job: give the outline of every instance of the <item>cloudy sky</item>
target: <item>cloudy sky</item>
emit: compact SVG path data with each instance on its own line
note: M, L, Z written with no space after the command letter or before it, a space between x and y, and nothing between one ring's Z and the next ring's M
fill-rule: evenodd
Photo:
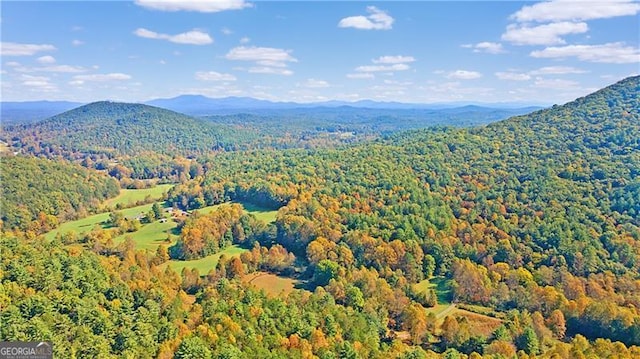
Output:
M493 1L410 2L260 1L229 0L209 1L138 0L133 2L117 1L1 1L1 80L3 101L52 100L92 101L109 99L133 102L185 94L200 94L212 97L245 96L278 101L373 100L424 103L461 101L548 104L566 102L640 71L639 26L640 3L636 1L561 1L537 2Z

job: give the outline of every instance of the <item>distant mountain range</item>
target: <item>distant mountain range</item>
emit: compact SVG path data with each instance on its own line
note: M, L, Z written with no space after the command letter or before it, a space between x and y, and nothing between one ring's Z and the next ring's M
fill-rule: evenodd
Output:
M246 97L235 97L211 98L200 95L182 95L172 98L151 100L144 103L145 104L163 108L193 116L224 115L243 113L252 113L256 114L271 113L286 110L318 108L342 108L400 110L453 110L454 112L498 110L515 110L519 113L526 113L546 106L534 106L524 103L475 103L465 102L425 104L392 102L381 102L369 100L363 100L355 102L337 101L332 101L309 103L283 102L276 102ZM0 102L0 112L3 123L27 123L39 121L83 105L85 103L62 101L30 101L26 102Z
M228 114L244 112L271 110L282 110L316 108L333 108L344 107L378 109L430 109L434 110L441 109L447 109L471 106L496 109L513 109L520 108L539 109L546 106L535 106L523 103L476 103L464 102L424 104L418 103L384 102L369 100L362 100L354 102L340 101L331 101L307 103L285 102L275 102L247 97L210 98L202 95L182 95L176 97L164 99L157 99L146 102L146 104L164 108L183 113L200 116L205 115Z

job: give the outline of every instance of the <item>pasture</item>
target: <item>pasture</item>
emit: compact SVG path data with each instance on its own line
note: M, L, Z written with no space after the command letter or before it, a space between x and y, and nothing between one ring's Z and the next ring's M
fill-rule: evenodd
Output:
M171 188L175 185L171 184L161 184L151 188L139 189L121 189L120 194L115 197L105 201L103 205L107 208L114 208L119 205L123 208L131 206L140 201L143 201L148 198L155 200L162 199L163 195Z
M243 206L246 212L253 215L258 219L263 221L267 223L275 222L277 215L278 211L261 207L248 203L244 203L238 202ZM206 214L211 212L215 210L220 206L227 205L228 203L224 203L222 204L204 207L200 209L194 210L201 213ZM231 203L235 202L230 202Z
M290 293L294 290L297 280L291 278L279 276L271 273L263 272L254 272L243 277L243 282L247 283L257 288L265 291L269 295L276 296L282 293L286 295Z
M126 233L115 238L113 242L117 243L122 242L129 235L135 243L137 249L143 249L155 251L160 244L171 245L174 241L175 236L170 234L173 229L177 227L177 223L171 220L167 220L165 223L158 221L143 225L141 229L135 232L130 233ZM171 238L171 242L166 242L167 237Z
M58 233L64 234L73 231L79 235L91 231L97 224L103 228L107 228L102 223L108 220L110 215L109 211L87 217L77 220L63 223L57 228L49 232L44 235L45 239L49 240L53 240ZM146 204L139 206L125 209L120 211L126 217L134 217L140 214L145 214L151 210L152 204Z
M225 255L228 257L233 257L240 256L244 252L248 251L248 250L235 245L226 248L221 252L199 259L186 261L174 260L170 260L162 265L163 267L168 265L179 274L183 268L193 268L198 269L200 275L206 275L210 270L215 268L221 256Z

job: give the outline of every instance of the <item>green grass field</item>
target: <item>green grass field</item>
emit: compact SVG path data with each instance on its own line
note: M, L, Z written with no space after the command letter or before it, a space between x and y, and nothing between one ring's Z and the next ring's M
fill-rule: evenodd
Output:
M180 274L183 268L194 268L198 269L200 275L206 275L210 270L215 268L220 258L223 254L230 257L240 256L244 252L248 251L248 250L235 245L227 248L220 252L200 259L187 261L171 260L161 266L170 266L175 271Z
M267 223L275 222L277 216L278 210L274 210L261 207L248 203L241 203L247 212L254 215L258 219L263 221Z
M86 233L92 230L95 225L99 225L108 219L110 214L109 212L105 212L74 221L66 222L62 224L57 228L45 234L45 239L50 240L54 239L58 233L65 233L74 231L78 234ZM139 206L126 209L121 211L125 217L130 217L142 213L146 213L151 210L152 204L146 204Z
M119 204L125 207L132 205L139 201L145 200L148 196L155 200L161 199L164 193L174 186L173 184L162 184L151 188L141 189L122 189L119 195L104 202L104 207L114 207Z
M448 306L451 302L452 298L452 294L450 285L450 281L444 277L440 276L436 276L429 279L426 279L414 285L414 289L419 292L422 291L426 291L429 289L434 289L436 293L438 304Z
M165 240L172 229L176 228L177 223L171 220L167 220L166 222L162 223L158 221L143 225L141 229L135 232L124 234L115 238L114 242L117 243L124 241L126 236L131 236L136 245L136 249L145 249L155 251L160 244L164 244L171 245L174 241L174 235L171 235L172 243L166 243Z
M263 221L267 223L275 222L277 215L278 210L273 210L257 206L247 203L240 203L244 208L246 212L252 214L258 219ZM227 205L227 203L217 205L204 207L196 211L205 214L209 213L215 210L220 206Z
M197 212L201 214L208 214L216 210L222 206L229 205L229 203L224 203L216 205L208 206L195 210L193 210L193 212Z
M177 225L173 220L169 219L164 223L158 221L148 224L143 224L140 230L118 236L113 241L117 243L123 241L126 236L131 236L138 249L144 249L155 251L158 245L165 243L166 238ZM67 222L62 224L56 229L45 234L46 240L53 240L58 233L66 233L74 231L79 235L90 231L96 226L109 219L110 212L106 212L74 221ZM131 203L143 199L148 195L155 194L158 198L173 185L160 185L152 189L132 190L122 190L127 192L122 193L117 197L108 201L111 207L115 203ZM269 210L255 206L249 205L243 205L246 211L256 216L257 218L266 222L272 222L276 220L277 211ZM121 210L125 217L132 217L139 214L145 214L150 211L153 204L152 203ZM221 205L210 206L197 210L202 213L209 213L220 207L229 204L219 204ZM199 266L204 266L206 261L195 265ZM175 241L176 237L172 233L171 237ZM216 257L214 265L218 262Z

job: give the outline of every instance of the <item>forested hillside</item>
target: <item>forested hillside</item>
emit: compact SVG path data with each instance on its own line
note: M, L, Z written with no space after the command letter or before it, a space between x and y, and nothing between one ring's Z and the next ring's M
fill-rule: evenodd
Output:
M227 149L234 149L235 144L241 144L248 141L254 134L227 126L219 126L178 113L146 105L108 102L96 102L68 111L32 125L11 126L6 130L19 141L13 146L28 152L50 156L58 154L73 158L92 154L123 155L137 155L147 152L170 154L192 155Z
M56 226L58 222L88 215L88 211L95 208L103 201L118 194L119 188L117 181L103 174L73 164L30 157L10 157L0 157L1 168L0 173L0 180L2 191L0 198L2 211L2 224L5 229L19 228L24 230L29 229L37 233L42 233L50 230Z
M638 178L640 173L638 77L634 77L574 102L474 130L443 129L411 132L374 143L341 150L254 152L247 156L219 155L211 160L206 178L200 184L177 187L173 197L190 206L191 198L201 197L203 203L216 198L251 199L272 206L287 204L278 215L276 241L300 256L306 257L311 269L325 268L329 260L340 274L321 284L340 302L345 290L356 283L373 313L381 313L393 323L403 323L401 315L357 278L368 270L399 289L436 273L451 278L455 301L479 304L501 311L515 310L543 317L548 325L551 316L561 313L567 321L566 332L554 334L559 338L580 333L592 339L603 337L636 345L640 344L639 289L638 285L640 237L638 218ZM545 341L542 328L536 329L540 340ZM464 351L464 340L454 346Z
M205 213L194 212L176 223L176 241L153 252L135 251L136 242L129 238L115 245L108 232L97 228L82 236L61 236L52 242L28 238L19 231L3 234L0 274L3 288L2 338L11 340L45 338L77 356L189 358L563 358L634 358L640 355L640 77L632 77L573 102L475 129L433 128L395 134L374 141L335 148L211 152L182 162L180 183L169 191L166 205L173 209L194 210L231 201L279 210L275 223L266 223L244 213L239 205L224 205ZM231 244L245 248L243 253L232 258L223 256L205 272L185 268L178 276L166 262L201 258L228 248ZM244 280L249 273L265 273L296 281L298 287L289 294L260 292ZM145 161L134 156L116 166L124 175L131 160Z

